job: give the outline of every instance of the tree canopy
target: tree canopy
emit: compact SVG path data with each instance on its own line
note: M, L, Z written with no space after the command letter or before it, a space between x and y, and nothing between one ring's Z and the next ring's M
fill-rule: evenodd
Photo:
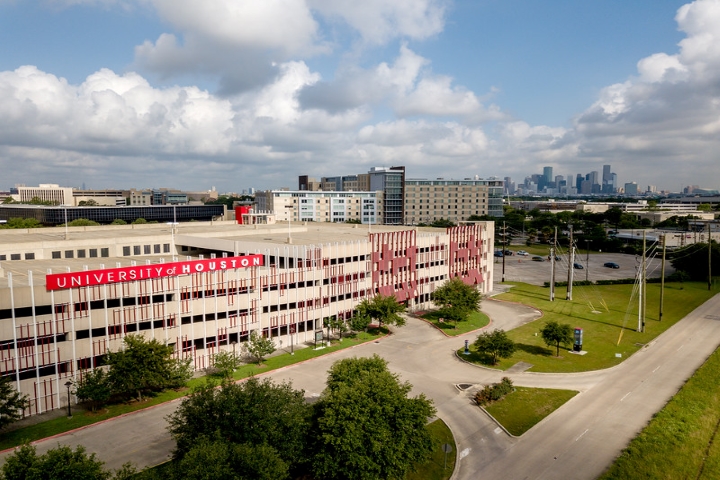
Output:
M106 356L106 362L110 368L108 380L114 392L123 395L131 396L135 393L140 401L144 393L158 391L168 388L183 386L192 375L191 359L181 360L173 358L173 347L162 344L155 339L149 340L140 335L127 335L123 341L123 348L116 352L109 352Z
M260 380L252 377L244 382L236 383L224 382L219 389L210 381L184 399L178 409L168 418L170 433L178 444L174 453L175 459L182 459L192 450L199 437L211 439L218 438L234 444L267 445L275 449L279 457L289 465L301 464L305 458L303 454L312 417L312 406L305 401L303 390L295 391L289 383L275 384L268 379Z
M0 429L21 418L24 409L28 407L27 396L21 394L14 388L12 380L10 376L2 376L0 379Z
M274 352L276 348L272 339L266 338L254 331L252 331L246 346L248 351L255 359L258 364L262 363L264 357Z
M688 246L672 253L671 265L678 271L685 272L692 280L706 280L708 275L708 247L707 243L696 243ZM720 271L720 244L713 239L711 247L711 272L715 274Z
M443 309L457 308L464 314L463 319L470 312L478 311L481 297L480 293L474 286L465 284L459 277L454 277L440 287L436 289L433 295L433 302Z
M378 294L370 300L364 299L356 308L356 316L362 317L372 320L377 320L381 326L384 324L402 326L405 324L405 319L398 314L403 312L407 309L404 304L399 303L393 295L385 296Z
M91 371L85 371L76 388L75 393L79 400L88 402L93 412L98 408L108 402L112 394L111 386L108 375L105 369L101 368L97 368Z
M0 470L0 479L5 480L95 480L130 480L137 471L127 464L114 473L104 469L104 463L96 458L95 454L87 454L84 446L79 446L74 450L67 446L58 446L41 455L37 454L36 447L24 444L8 457Z
M283 480L289 478L289 471L288 464L282 460L274 448L266 444L235 444L219 440L211 440L202 436L196 440L195 444L179 462L172 471L172 478L179 480L211 480L222 479L245 480Z
M415 463L425 460L432 450L432 442L429 434L425 428L428 418L436 413L432 401L421 395L409 398L411 384L400 382L397 376L389 371L385 360L375 356L371 358L356 358L341 360L335 363L329 372L328 385L315 408L315 432L312 437L315 442L312 448L312 472L317 479L358 479L401 478L412 469Z
M509 338L504 330L496 329L491 332L482 332L477 338L474 344L478 351L491 357L493 364L497 364L499 358L508 358L513 355L516 349L515 343Z
M547 322L540 332L543 339L547 346L556 346L556 356L559 356L559 349L561 344L570 345L573 341L573 328L568 324L561 324L555 320Z

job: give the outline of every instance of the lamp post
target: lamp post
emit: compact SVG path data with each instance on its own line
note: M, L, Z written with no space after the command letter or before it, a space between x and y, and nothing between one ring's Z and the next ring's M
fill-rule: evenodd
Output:
M71 405L71 396L70 389L73 384L71 381L66 381L65 385L67 389L68 412L68 418L72 418Z
M586 283L589 279L589 244L590 240L586 239L585 238L586 248Z
M291 210L287 213L288 223L288 244L292 244L291 233L291 217L293 213L292 210ZM286 210L287 209L295 209L293 205L285 205Z
M237 342L235 341L232 342L233 350L233 356L237 355L236 354L236 346Z

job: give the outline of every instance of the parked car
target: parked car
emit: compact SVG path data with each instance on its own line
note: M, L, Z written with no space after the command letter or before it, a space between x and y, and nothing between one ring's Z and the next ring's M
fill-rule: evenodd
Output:
M574 269L584 269L583 265L582 265L578 263L574 263L573 265Z
M495 251L494 254L495 257L502 257L504 256L502 251Z
M617 263L611 262L606 262L604 265L604 267L615 269L619 269L620 267Z
M509 250L505 249L507 250L502 251L503 254L507 256L511 256L513 255L513 251Z
M523 250L520 250L516 252L516 255L523 256L529 256L529 253Z
M555 261L559 261L561 260L559 256L556 255L555 257ZM550 256L548 256L548 260L552 260L552 257Z
M546 260L543 257L539 256L533 256L532 259L532 261L543 262Z

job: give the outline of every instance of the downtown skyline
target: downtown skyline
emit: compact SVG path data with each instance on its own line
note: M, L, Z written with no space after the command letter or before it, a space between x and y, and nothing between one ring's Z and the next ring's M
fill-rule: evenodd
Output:
M621 181L678 193L687 185L720 188L720 110L720 0L609 2L523 2L419 0L368 3L360 8L350 1L303 0L238 4L227 0L199 3L186 0L44 0L23 2L0 0L0 155L1 191L18 184L54 183L92 188L163 187L190 189L217 187L220 192L290 187L298 175L318 175L328 171L364 171L377 166L406 165L409 178L523 177L550 165L558 175L593 171L610 163Z

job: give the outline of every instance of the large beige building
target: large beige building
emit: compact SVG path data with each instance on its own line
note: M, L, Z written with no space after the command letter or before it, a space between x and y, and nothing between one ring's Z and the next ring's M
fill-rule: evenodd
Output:
M191 358L195 369L210 367L218 351L241 351L252 331L272 339L277 347L287 351L298 346L313 346L325 340L323 324L326 319L349 320L359 302L378 294L393 295L411 310L430 308L432 292L453 276L487 294L493 287L493 221L445 229L407 229L403 227L373 226L372 231L357 225L323 223L286 225L236 225L229 222L195 222L173 226L158 224L110 227L70 227L67 238L51 233L53 229L0 230L0 256L9 260L0 262L0 374L10 377L16 388L30 398L29 415L64 407L68 402L66 382L79 380L86 371L103 366L105 352L120 349L124 336L136 333L172 346L177 357Z
M452 180L438 179L434 180L418 179L405 179L404 198L405 225L412 225L421 223L428 224L441 219L449 220L455 223L466 221L469 217L486 215L495 216L502 216L502 190L503 182L499 180L468 179L460 180Z

